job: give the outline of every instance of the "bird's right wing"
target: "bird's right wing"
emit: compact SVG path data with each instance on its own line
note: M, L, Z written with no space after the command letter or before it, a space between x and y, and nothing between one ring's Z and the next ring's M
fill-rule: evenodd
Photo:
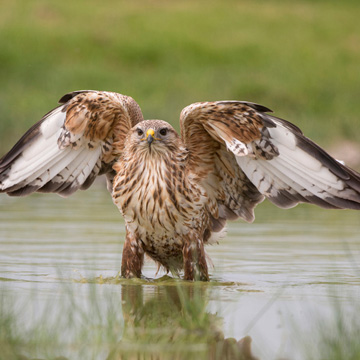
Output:
M112 166L121 153L127 133L136 123L144 119L139 106L132 98L117 93L87 90L74 92L64 95L59 101L61 105L46 114L41 120L28 130L9 152L0 161L0 191L12 196L23 196L35 192L53 192L66 197L79 189L86 189L92 184L97 175L108 173L110 181L113 173Z
M216 215L216 206L212 205L210 212L214 217L229 219L239 216L250 222L254 219L253 208L266 197L278 207L289 208L301 203L311 203L324 208L360 210L360 174L339 162L303 134L299 128L287 121L267 114L270 110L260 105L239 101L218 101L192 104L183 109L180 120L183 140L189 152L189 164L192 175L206 190L210 199L216 199L219 210Z

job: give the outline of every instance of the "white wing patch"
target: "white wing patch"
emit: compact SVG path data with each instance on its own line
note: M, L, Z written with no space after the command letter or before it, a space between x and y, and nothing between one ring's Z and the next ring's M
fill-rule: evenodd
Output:
M229 142L225 140L226 148L237 156L244 156L248 155L248 149L246 144L234 138L231 142Z
M360 193L357 187L352 185L355 176L355 182L359 181L352 171L348 172L347 168L334 159L330 159L339 169L329 167L329 155L301 134L292 131L280 122L276 122L276 127L266 129L269 136L268 140L278 149L278 155L268 160L257 157L255 153L244 156L240 156L235 153L237 163L257 189L279 207L287 208L295 206L300 202L306 202L313 203L326 208L347 208L360 209ZM343 177L338 176L337 173L344 173ZM301 139L306 145L301 146Z
M89 147L88 144L89 140L82 137L82 133L76 135L76 139L70 136L68 146L59 147L58 140L67 131L64 127L66 114L63 110L64 106L60 106L48 114L43 121L39 123L38 129L34 128L34 139L20 144L23 148L19 155L9 164L0 178L0 191L6 191L11 195L17 192L21 195L25 195L34 191L57 192L61 195L66 196L75 191L85 183L90 175L94 178L99 172L101 167L102 145L100 142L95 147L93 142ZM73 146L72 141L77 141L76 146Z
M59 131L63 125L65 120L66 114L63 110L62 106L55 109L51 112L49 113L48 118L49 120L51 117L51 121L45 121L40 125L41 132L44 138L48 138L54 135Z

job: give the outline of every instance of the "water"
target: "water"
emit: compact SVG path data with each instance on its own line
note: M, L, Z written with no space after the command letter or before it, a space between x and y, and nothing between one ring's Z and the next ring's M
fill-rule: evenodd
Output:
M4 299L10 299L11 306L18 309L17 319L25 330L35 328L39 322L55 321L62 344L56 351L69 359L106 359L116 347L108 343L121 344L122 351L132 351L137 347L144 347L145 337L152 347L149 351L156 351L156 345L165 353L167 346L160 335L167 329L183 334L187 327L205 325L215 337L240 339L249 335L252 339L252 351L259 359L301 359L310 342L317 349L317 334L336 320L338 309L351 318L359 310L360 282L360 211L329 211L306 205L290 210L281 210L268 203L260 204L256 210L256 220L252 225L239 221L229 224L227 237L218 245L206 247L214 266L210 269L211 283L196 285L166 278L164 273L156 274L156 267L150 259L145 264L144 273L150 280L122 280L117 277L121 262L121 254L124 237L124 224L108 193L98 185L90 190L79 192L67 199L52 195L36 194L26 198L11 198L4 195L0 196L0 289ZM178 335L181 340L173 342L191 352L201 351L201 344ZM30 356L45 356L38 348L23 351ZM87 345L75 347L74 340L79 338L79 330ZM85 336L81 327L85 320L90 322ZM195 306L195 310L184 305L187 301ZM71 325L62 322L71 316ZM142 330L139 336L139 320ZM154 331L158 337L152 338Z

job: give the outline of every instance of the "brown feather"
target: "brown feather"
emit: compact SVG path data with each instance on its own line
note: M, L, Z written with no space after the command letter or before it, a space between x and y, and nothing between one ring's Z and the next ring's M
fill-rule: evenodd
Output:
M109 173L109 182L113 176L112 166L123 150L125 138L130 128L143 119L140 107L132 98L116 93L96 91L77 91L63 96L60 100L61 105L48 113L24 135L14 147L0 161L0 192L7 192L14 196L23 196L36 191L41 192L55 192L63 196L68 196L79 188L84 189L88 188L99 174ZM25 175L21 175L20 166L26 170ZM24 155L30 152L32 156ZM47 157L46 153L53 154Z
M234 138L246 144L261 138L261 130L264 126L261 114L256 111L258 104L230 101L222 101L220 102L212 102L196 103L184 108L180 116L181 134L182 138L189 151L189 167L193 177L198 178L207 192L210 203L218 205L209 207L210 212L214 220L223 215L223 219L234 218L234 214L248 221L253 221L254 217L253 210L257 203L263 201L264 197L257 190L237 165L234 154L226 152L225 141L231 143ZM221 216L218 210L220 205L230 211L223 211ZM270 111L262 106L262 110Z

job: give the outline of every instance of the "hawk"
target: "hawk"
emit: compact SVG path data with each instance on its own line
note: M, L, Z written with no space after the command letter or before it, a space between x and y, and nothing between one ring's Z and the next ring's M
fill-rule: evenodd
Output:
M105 174L112 198L125 220L126 232L121 268L122 277L140 277L145 253L166 270L176 274L183 270L185 280L209 280L207 263L204 246L217 241L222 235L226 221L241 218L249 222L254 221L254 207L266 198L279 207L290 208L300 203L310 203L329 209L360 209L360 174L336 160L304 135L299 128L287 121L270 115L271 110L255 103L242 101L196 102L183 109L180 116L181 136L168 123L160 120L144 120L140 107L131 97L112 92L85 90L66 94L59 101L60 105L51 111L25 133L15 145L0 161L0 191L11 196L23 196L35 192L53 192L65 197L80 189L88 189L98 175Z

